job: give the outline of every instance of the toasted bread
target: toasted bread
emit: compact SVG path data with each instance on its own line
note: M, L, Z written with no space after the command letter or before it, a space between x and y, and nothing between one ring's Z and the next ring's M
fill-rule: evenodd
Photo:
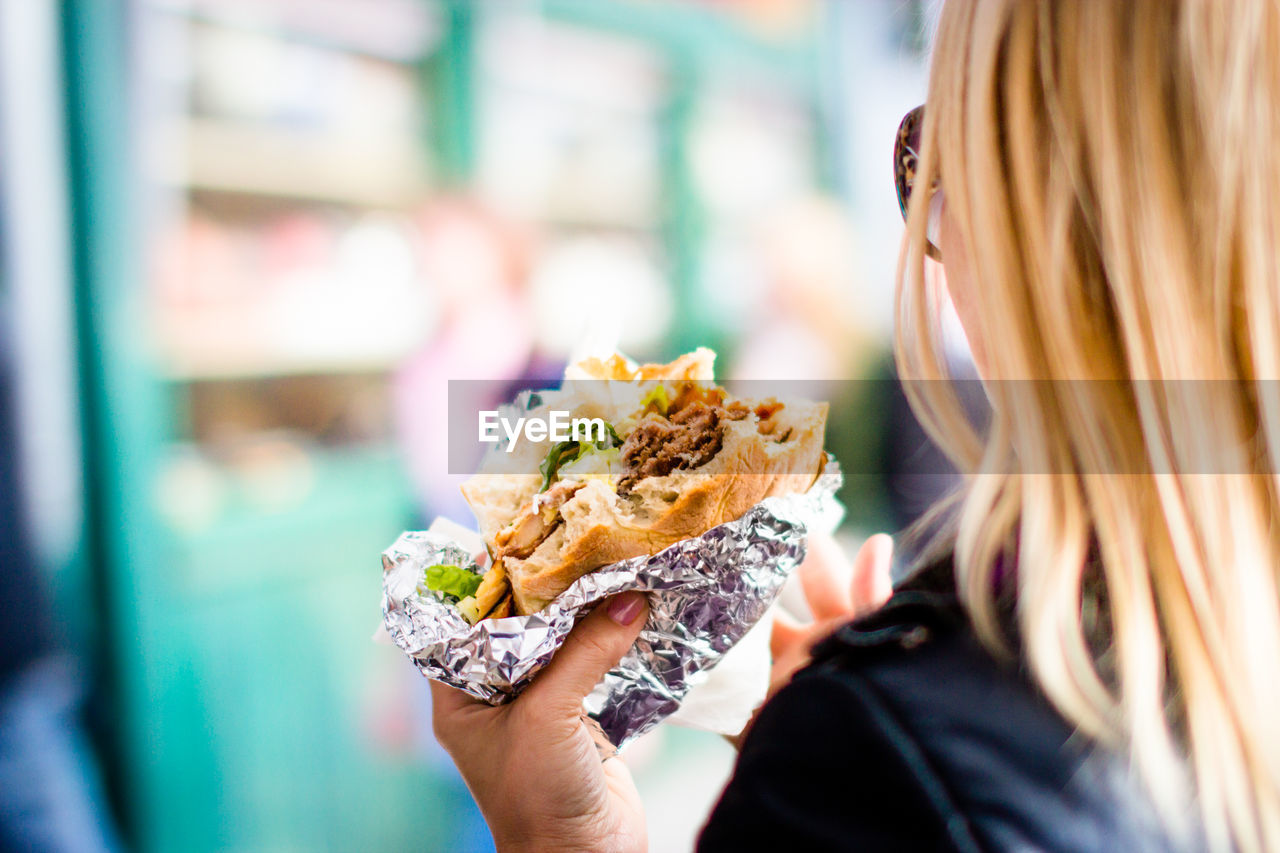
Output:
M494 551L495 561L483 588L486 601L500 601L508 584L517 614L526 615L539 611L582 576L601 567L632 557L655 554L678 541L698 536L718 525L735 519L767 497L807 490L824 465L823 442L828 408L825 403L768 401L768 416L750 415L720 423L722 440L718 451L705 463L639 479L621 495L615 479L592 476L555 507L540 506L540 475L482 472L463 485L463 493L478 518L482 536ZM628 381L709 379L712 353L700 349L669 364L631 367L619 357L577 364L578 376ZM532 520L543 525L537 546L509 553L494 544L511 540L513 531ZM520 462L524 471L534 471L544 447L531 451ZM575 411L594 415L599 409L598 399L580 404ZM762 401L730 400L725 403L756 411Z

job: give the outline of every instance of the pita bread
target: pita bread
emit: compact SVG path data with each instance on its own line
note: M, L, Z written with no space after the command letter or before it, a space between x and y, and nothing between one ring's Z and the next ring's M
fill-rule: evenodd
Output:
M776 410L761 419L755 412L765 401L726 399L724 406L745 405L753 413L739 420L721 420L722 442L719 451L703 464L637 480L627 494L617 493L617 477L587 476L580 485L537 492L543 478L535 474L479 474L463 485L463 493L479 520L481 533L496 558L477 595L481 614L500 603L509 589L516 614L525 615L539 611L582 576L605 565L633 557L655 554L677 541L698 536L718 525L736 519L766 497L808 490L826 461L822 448L828 408L826 403L766 401ZM575 366L578 376L628 381L669 380L709 382L714 354L702 348L667 365L632 366L618 355L606 360L591 359Z

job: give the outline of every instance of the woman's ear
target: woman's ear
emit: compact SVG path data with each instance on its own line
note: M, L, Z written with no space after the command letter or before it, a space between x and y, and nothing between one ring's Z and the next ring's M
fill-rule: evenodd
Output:
M961 232L948 206L944 190L935 194L930 207L930 235L941 252L942 257L943 279L969 346L970 353L980 376L987 376L985 353L979 320L976 288L971 273L970 261Z

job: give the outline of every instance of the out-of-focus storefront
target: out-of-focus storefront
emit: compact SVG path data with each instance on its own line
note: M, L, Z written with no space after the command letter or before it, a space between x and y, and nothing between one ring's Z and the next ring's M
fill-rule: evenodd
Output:
M74 428L85 459L79 542L55 559L59 608L105 683L98 707L110 785L139 850L486 850L489 840L464 788L431 738L425 686L397 650L377 645L379 552L402 530L459 507L425 447L443 441L445 378L490 379L558 369L583 342L616 344L639 358L668 357L701 343L719 349L725 371L758 378L848 379L875 373L887 343L894 217L886 120L920 93L921 4L803 0L145 0L47 3L59 75L47 77L50 116L65 132L68 329L80 402ZM670 839L682 838L722 779L728 750L712 737L676 731L637 751L641 780L674 815Z

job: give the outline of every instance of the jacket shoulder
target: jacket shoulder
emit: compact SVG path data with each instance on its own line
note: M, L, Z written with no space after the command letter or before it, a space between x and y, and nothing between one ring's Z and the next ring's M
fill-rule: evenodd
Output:
M1021 667L997 661L978 642L950 587L949 571L926 571L904 584L879 612L844 626L814 649L814 660L766 705L744 744L737 768L702 835L699 850L768 849L799 844L807 849L1140 851L1172 848L1119 762L1079 737L1036 690Z
M982 849L1036 849L1077 851L1169 849L1148 806L1118 760L1077 733L1038 691L1021 663L996 660L979 642L951 589L936 574L917 579L898 591L884 608L867 618L846 625L814 649L814 663L802 676L847 682L874 697L901 736L909 739L921 756L916 771L947 794L929 801L946 823L963 827Z
M743 744L735 771L699 840L699 851L770 849L859 850L979 850L966 826L947 822L959 810L931 770L914 737L900 726L893 714L856 673L836 673L825 665L805 669L764 707Z

